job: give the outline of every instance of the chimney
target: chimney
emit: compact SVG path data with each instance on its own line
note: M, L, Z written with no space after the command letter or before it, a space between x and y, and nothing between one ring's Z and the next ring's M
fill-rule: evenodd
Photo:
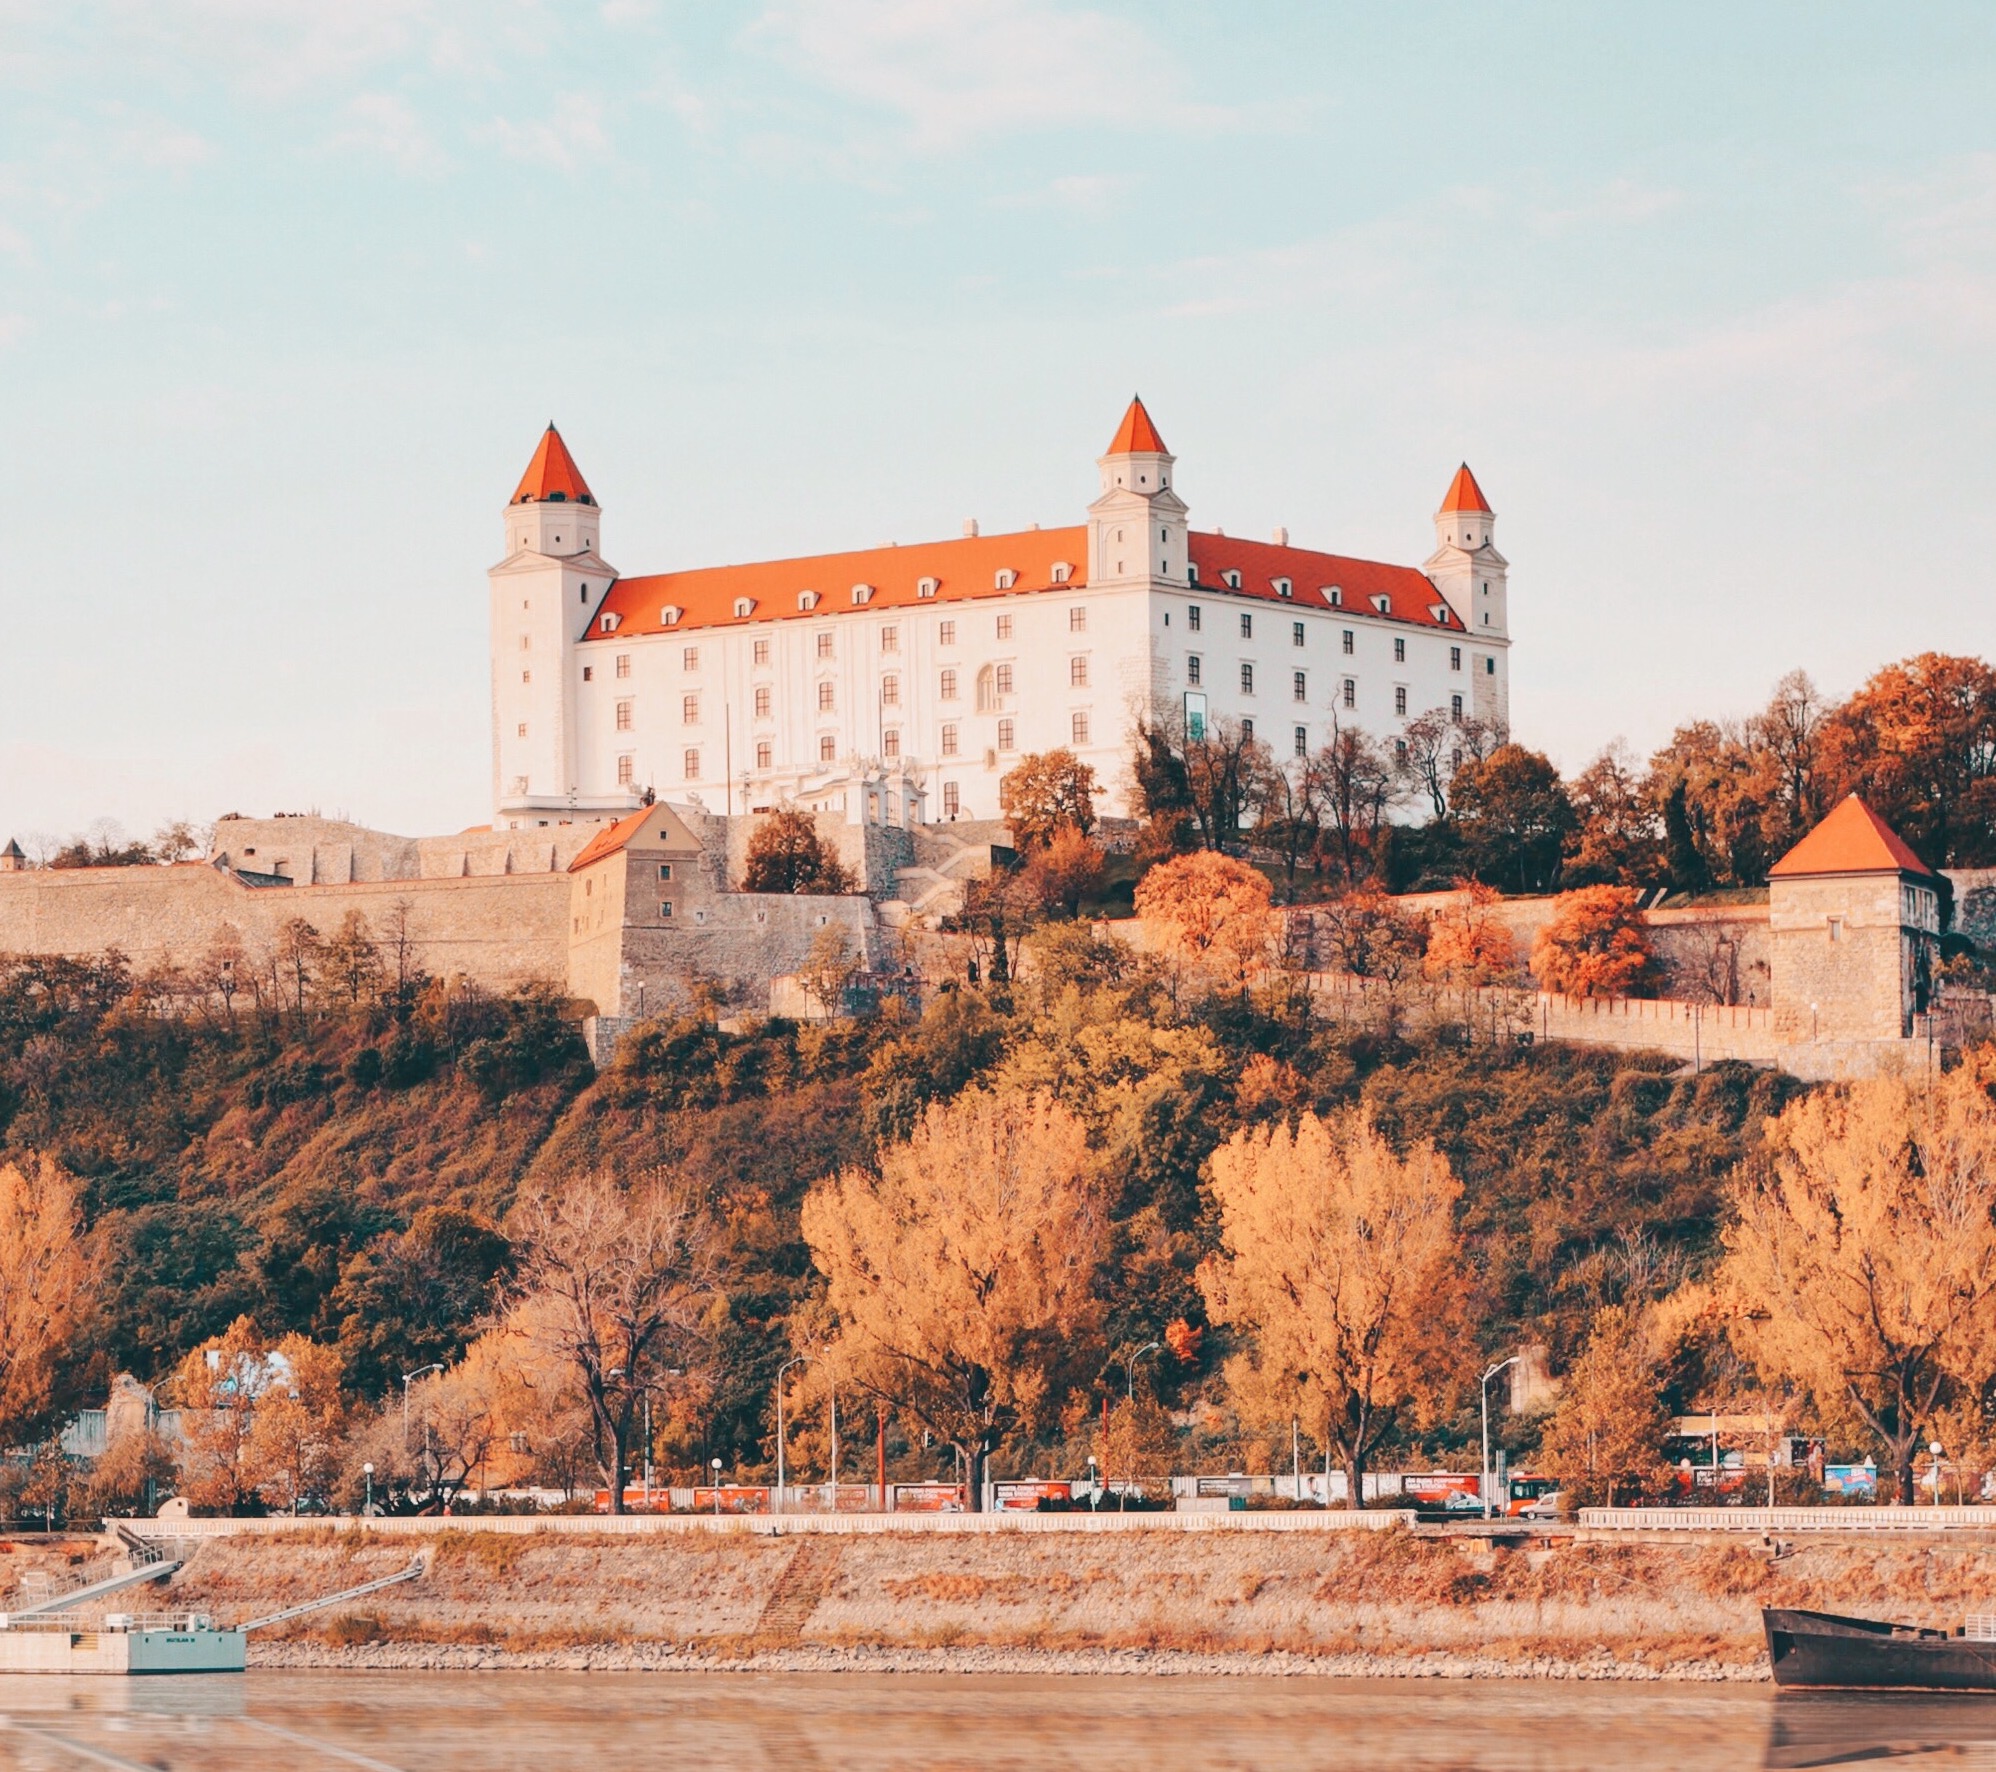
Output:
M964 521L963 528L963 537L968 538L976 538L979 533L978 519L970 518Z
M1289 533L1286 526L1277 526L1274 530L1272 536L1273 545L1286 548L1289 544Z

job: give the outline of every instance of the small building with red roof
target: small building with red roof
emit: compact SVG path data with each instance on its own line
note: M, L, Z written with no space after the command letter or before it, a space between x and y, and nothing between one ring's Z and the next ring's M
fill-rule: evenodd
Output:
M1223 733L1253 738L1282 763L1312 754L1355 725L1391 747L1414 719L1509 726L1507 565L1494 546L1494 512L1465 464L1433 516L1437 548L1422 568L1292 544L1286 528L1261 541L1190 528L1174 457L1143 400L1132 398L1097 464L1098 492L1079 522L986 536L973 521L950 539L623 575L601 554L601 507L559 430L547 427L504 510L504 556L491 572L494 817L502 831L616 818L639 807L645 793L737 816L790 802L861 824L930 824L998 818L1000 781L1023 755L1066 747L1095 767L1107 814L1119 813L1134 722L1151 719L1186 740Z

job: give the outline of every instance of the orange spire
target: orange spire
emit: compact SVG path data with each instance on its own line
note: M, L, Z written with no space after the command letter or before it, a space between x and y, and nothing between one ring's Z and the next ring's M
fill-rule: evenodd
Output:
M1486 514L1494 514L1491 506L1482 492L1468 466L1465 462L1458 468L1441 508L1441 513L1472 512Z
M1113 456L1135 453L1169 453L1140 398L1134 395L1106 454Z
M554 425L550 423L513 496L512 503L554 500L591 504L595 502L579 470Z

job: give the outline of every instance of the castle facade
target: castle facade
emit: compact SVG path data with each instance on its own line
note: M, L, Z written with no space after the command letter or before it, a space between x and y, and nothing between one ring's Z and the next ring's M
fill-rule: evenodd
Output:
M494 813L499 830L528 830L584 815L620 815L655 795L738 816L790 802L866 824L914 825L1000 817L1000 780L1024 754L1066 747L1095 768L1109 814L1125 813L1123 778L1136 722L1148 718L1183 738L1218 730L1254 737L1280 760L1309 754L1353 726L1389 742L1420 715L1509 726L1507 563L1494 546L1494 512L1465 465L1434 516L1436 550L1419 570L1292 546L1285 530L1264 543L1191 528L1171 454L1140 400L1133 400L1098 467L1099 492L1078 525L920 544L624 577L603 557L602 509L556 429L550 425L505 510L505 556L490 572Z

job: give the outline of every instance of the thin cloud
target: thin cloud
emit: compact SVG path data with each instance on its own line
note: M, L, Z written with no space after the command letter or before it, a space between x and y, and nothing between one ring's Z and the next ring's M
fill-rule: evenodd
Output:
M398 94L363 93L350 100L345 109L345 124L327 140L329 150L380 159L413 176L433 176L445 170L450 162L412 106Z
M584 94L566 94L559 97L548 117L522 122L497 117L475 133L475 139L494 145L510 158L572 171L589 162L613 158L613 147L605 124L606 108L596 97Z

